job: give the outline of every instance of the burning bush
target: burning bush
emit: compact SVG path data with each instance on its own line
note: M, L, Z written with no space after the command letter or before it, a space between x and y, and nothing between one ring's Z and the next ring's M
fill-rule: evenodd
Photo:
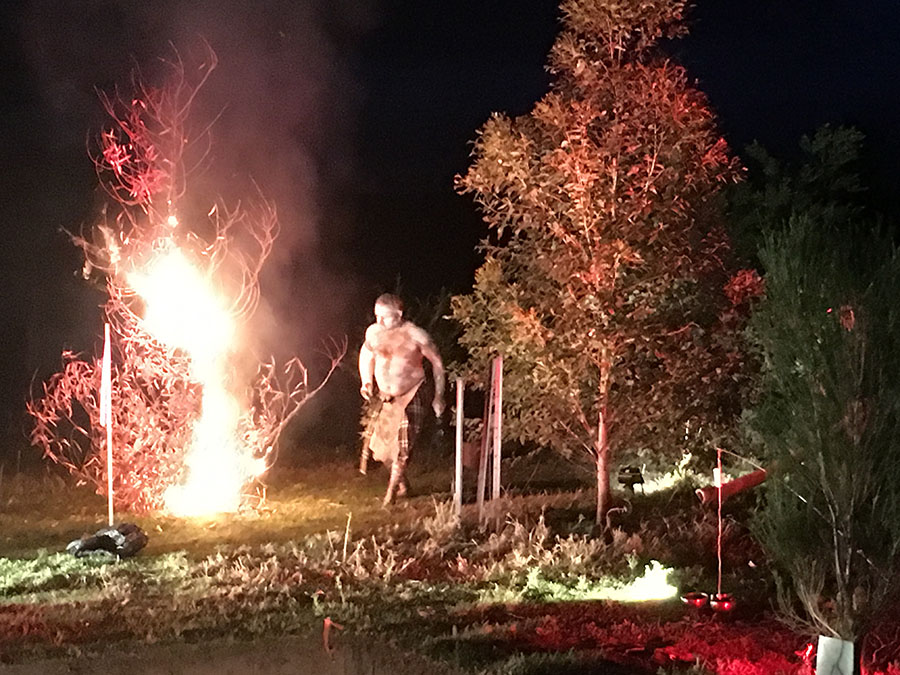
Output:
M209 140L206 128L196 134L187 126L191 104L216 65L211 49L191 76L180 57L166 63L165 85L154 89L135 76L133 95L100 96L112 124L100 134L94 160L100 182L110 199L102 221L88 232L71 237L84 253L83 276L103 283L107 296L103 310L112 335L111 402L112 422L113 490L117 506L139 511L163 508L185 515L238 509L247 486L271 466L280 432L305 401L324 385L346 351L346 344L333 344L329 352L330 366L322 380L311 386L306 366L296 357L283 365L272 360L247 370L248 350L240 345L240 334L255 311L259 297L258 277L279 230L274 205L261 195L233 209L216 202L204 217L183 225L189 168L206 155ZM27 406L36 423L31 438L45 456L106 493L108 467L104 456L105 434L101 427L101 363L65 351L62 370L45 382L42 395Z

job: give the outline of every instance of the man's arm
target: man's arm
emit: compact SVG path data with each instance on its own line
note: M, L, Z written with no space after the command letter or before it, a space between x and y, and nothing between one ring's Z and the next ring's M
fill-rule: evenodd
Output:
M433 404L433 409L437 417L440 417L444 409L444 383L445 385L444 369L441 357L436 346L429 336L425 333L426 340L421 346L421 350L424 357L430 362L434 378L435 394Z
M366 340L360 349L359 358L359 372L361 380L361 387L360 392L364 399L369 400L374 392L374 383L375 353L368 347L371 328L366 331Z

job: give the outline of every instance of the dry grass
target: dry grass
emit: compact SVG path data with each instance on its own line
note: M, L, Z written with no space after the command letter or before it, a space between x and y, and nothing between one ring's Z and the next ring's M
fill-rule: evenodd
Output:
M592 536L592 494L580 490L543 494L514 493L495 505L486 526L479 525L473 504L457 519L449 500L449 471L413 474L417 495L387 510L379 507L387 475L380 470L362 478L355 471L355 458L331 455L296 472L283 471L272 478L263 508L220 520L179 520L162 516L133 518L150 536L149 546L133 559L121 562L77 560L59 552L69 540L105 525L105 500L50 475L4 482L0 496L0 650L11 656L85 648L102 640L196 640L220 636L275 636L318 627L326 615L356 631L393 632L402 641L418 647L466 622L464 613L489 601L547 600L557 591L573 592L613 578L628 579L652 557L670 566L673 557L682 557L681 565L698 565L681 573L696 578L711 576L696 542L709 540L709 516L678 494L637 496L631 507L624 500L607 537Z
M374 527L387 524L398 516L414 518L413 513L425 512L431 503L425 500L400 506L393 513L379 509L382 486L377 475L357 478L351 467L344 465L320 465L302 473L280 473L266 490L266 498L261 508L218 517L181 519L158 514L145 515L117 514L117 522L135 522L148 533L150 540L145 553L151 555L180 550L197 557L209 554L219 545L259 544L297 539L318 532L341 528L352 511L355 525ZM23 557L35 555L38 550L62 550L69 541L106 525L106 501L86 487L73 485L71 481L48 472L35 476L7 477L0 493L0 557Z

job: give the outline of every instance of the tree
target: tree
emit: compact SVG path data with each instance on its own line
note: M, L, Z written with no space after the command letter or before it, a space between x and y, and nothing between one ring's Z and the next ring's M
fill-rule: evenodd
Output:
M799 157L790 162L774 157L761 144L753 143L745 149L743 160L747 168L746 179L730 187L728 191L729 231L735 249L739 256L756 262L757 252L763 246L766 235L784 229L793 214L804 214L816 222L836 225L859 222L865 211L861 198L867 192L858 171L863 149L864 135L852 127L833 127L826 124L816 130L811 137L804 135L799 141Z
M479 131L469 172L458 178L458 191L473 196L496 239L485 243L487 259L477 273L473 293L453 299L454 314L464 328L461 341L478 367L499 351L504 355L504 408L509 411L507 429L517 439L534 441L566 453L581 447L592 459L596 468L598 525L609 508L611 447L629 445L672 450L675 433L683 437L686 424L719 421L736 412L726 395L742 361L728 328L735 314L723 295L728 247L721 225L720 186L737 177L737 163L715 129L714 118L702 93L690 85L685 71L660 53L658 42L685 34L684 3L659 0L568 0L562 3L563 27L549 55L552 88L529 114L513 119L496 113Z
M789 617L819 633L856 642L863 634L892 585L900 549L900 315L896 302L900 288L900 256L887 238L873 233L871 225L838 228L798 213L783 231L768 234L760 256L766 271L766 296L751 320L752 332L764 356L762 398L748 418L749 427L769 460L777 465L755 528L784 575L784 589L795 592L804 612L797 613L785 594L782 605Z

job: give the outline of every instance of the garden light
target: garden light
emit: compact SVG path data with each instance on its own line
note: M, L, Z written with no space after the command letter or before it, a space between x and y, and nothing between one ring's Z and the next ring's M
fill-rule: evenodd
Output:
M689 592L681 596L681 598L683 603L696 608L706 607L709 602L709 597L706 593L700 592Z
M719 593L712 595L709 599L709 604L712 609L717 612L729 612L735 608L736 602L731 594L723 593Z
M634 492L635 485L641 485L643 490L644 478L640 468L633 466L625 466L620 468L617 478L618 482L631 492Z

